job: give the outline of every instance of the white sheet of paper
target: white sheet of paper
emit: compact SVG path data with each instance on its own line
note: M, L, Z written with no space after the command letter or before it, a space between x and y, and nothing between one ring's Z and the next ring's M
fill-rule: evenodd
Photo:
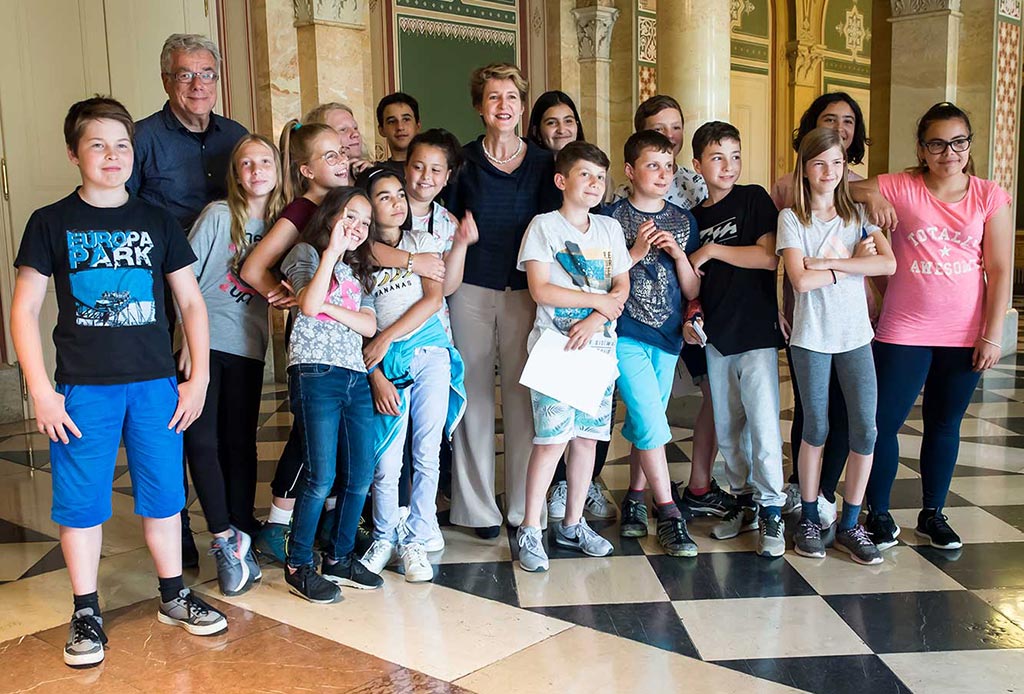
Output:
M581 350L565 351L568 337L549 329L544 331L533 347L520 379L521 384L593 416L597 416L605 391L618 375L617 358L589 346Z

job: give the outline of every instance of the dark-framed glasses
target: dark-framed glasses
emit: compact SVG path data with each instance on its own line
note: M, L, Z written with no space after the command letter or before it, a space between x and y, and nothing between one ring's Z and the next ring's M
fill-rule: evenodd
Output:
M930 140L922 143L922 145L931 155L941 155L946 151L947 147L956 152L965 152L970 146L974 135L970 135L972 136L956 138L950 141L939 139Z
M203 71L199 72L185 71L179 71L174 73L167 73L174 81L185 84L190 83L197 77L204 83L209 83L216 82L219 76L215 71Z

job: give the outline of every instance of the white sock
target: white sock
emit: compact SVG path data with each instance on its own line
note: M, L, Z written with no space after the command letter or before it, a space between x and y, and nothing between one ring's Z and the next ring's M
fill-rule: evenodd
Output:
M337 496L329 496L325 501L325 510L329 512L333 511L336 507L337 501Z
M282 509L273 504L272 502L267 522L283 525L288 525L290 522L294 511Z

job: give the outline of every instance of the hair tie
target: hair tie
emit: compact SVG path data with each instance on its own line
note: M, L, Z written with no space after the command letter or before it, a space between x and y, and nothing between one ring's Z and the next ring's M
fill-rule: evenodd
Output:
M292 128L293 131L296 131L302 127L302 123L300 122L296 122Z

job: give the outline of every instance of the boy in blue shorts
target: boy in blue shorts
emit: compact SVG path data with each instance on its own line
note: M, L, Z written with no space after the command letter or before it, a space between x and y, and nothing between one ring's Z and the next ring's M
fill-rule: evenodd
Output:
M65 663L73 667L91 667L103 661L106 640L97 592L97 578L102 542L102 523L110 517L113 473L120 440L125 443L137 514L142 516L145 537L156 566L161 598L158 620L206 637L227 630L226 617L190 592L182 582L180 514L186 500L181 482L182 432L201 414L208 380L208 327L205 306L190 265L196 260L175 218L167 211L127 194L125 187L133 166L133 121L123 106L113 99L97 97L73 104L65 119L64 132L69 158L80 170L82 185L65 198L33 213L27 225L15 263L18 269L11 324L15 348L32 399L39 431L49 436L53 492L51 517L60 527L60 540L74 595L74 608L64 653ZM191 379L177 385L164 303L165 279L179 307L192 360ZM52 275L59 312L53 336L56 349L56 390L45 372L38 317Z
M628 296L630 259L619 223L612 218L588 213L603 201L609 160L597 146L580 141L567 144L556 156L554 183L564 193L561 209L534 217L526 231L519 254L518 268L526 272L531 295L537 304L535 323L527 342L529 350L546 330L556 331L568 337L567 350L591 347L614 355L616 342L615 323ZM520 567L526 571L546 571L549 561L541 537L541 517L556 464L568 445L566 511L561 522L552 525L554 543L579 550L590 556L606 556L614 550L610 543L589 527L582 514L594 466L597 441L610 440L613 383L609 382L596 417L536 391L531 391L535 435L527 472L525 517L517 535Z
M742 169L740 135L735 126L715 120L699 127L692 138L695 170L703 176L709 191L708 199L692 210L700 230L701 247L689 256L694 269L701 278L700 297L704 317L699 321L707 338L706 353L716 432L732 493L738 497L738 504L712 529L712 538L729 539L744 531L758 529L757 554L770 557L781 557L784 550L782 444L779 423L778 351L784 344L778 320L775 243L777 216L771 197L761 186L736 184ZM690 343L698 342L692 326L688 323L684 337Z
M672 438L666 413L677 358L683 343L682 333L684 300L695 299L701 284L686 255L697 249L699 242L696 222L689 211L664 201L675 171L673 144L664 134L651 130L641 130L628 138L624 147L625 173L631 184L629 197L614 202L603 211L621 224L631 259L630 293L617 324L618 389L627 409L622 434L632 445L630 457L631 485L622 503L621 534L626 537L642 537L648 534L648 516L644 496L646 483L651 485L656 509L658 541L669 556L695 556L698 548L687 532L686 521L673 499L665 446Z

